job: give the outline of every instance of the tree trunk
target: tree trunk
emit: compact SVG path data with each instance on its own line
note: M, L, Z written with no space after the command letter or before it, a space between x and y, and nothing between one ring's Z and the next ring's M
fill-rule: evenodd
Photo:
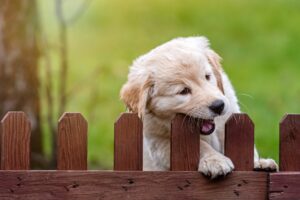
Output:
M16 110L24 111L30 119L32 127L31 148L31 164L33 168L39 168L43 162L42 137L40 122L39 80L38 73L38 61L39 53L36 40L37 30L37 9L35 0L0 0L0 117L2 118L7 111Z

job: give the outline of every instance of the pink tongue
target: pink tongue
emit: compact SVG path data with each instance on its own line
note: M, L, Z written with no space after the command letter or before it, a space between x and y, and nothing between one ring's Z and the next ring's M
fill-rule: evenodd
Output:
M213 124L211 122L207 121L203 121L202 125L201 130L203 133L209 133L213 128Z

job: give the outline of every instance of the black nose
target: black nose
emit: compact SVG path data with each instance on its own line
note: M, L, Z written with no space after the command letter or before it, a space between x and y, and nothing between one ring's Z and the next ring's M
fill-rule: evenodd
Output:
M219 115L221 114L224 109L225 106L224 101L221 100L217 100L213 102L209 107L210 110Z

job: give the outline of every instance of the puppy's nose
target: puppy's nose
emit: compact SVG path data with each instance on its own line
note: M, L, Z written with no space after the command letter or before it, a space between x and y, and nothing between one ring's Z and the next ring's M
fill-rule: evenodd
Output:
M224 109L225 105L224 101L220 100L217 100L213 102L209 107L210 110L219 115L221 114Z

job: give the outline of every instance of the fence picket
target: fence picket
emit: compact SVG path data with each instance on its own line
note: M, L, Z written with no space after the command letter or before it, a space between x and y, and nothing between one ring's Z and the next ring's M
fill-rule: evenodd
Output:
M280 166L280 171L300 171L300 148L299 150L300 142L300 115L292 114L290 114L285 116L282 120L280 124L280 150L279 154Z
M64 113L59 120L58 128L57 147L57 170L87 170L87 132L88 126L87 122L84 118L80 113Z
M181 114L177 114L173 120L171 126L171 156L170 169L173 171L198 171L198 166L200 155L200 132L197 123L189 123L197 119L190 120L187 116Z
M130 113L123 113L115 123L114 126L114 170L126 170L130 171L135 170L142 170L143 168L143 125L141 121L136 114Z
M30 123L24 112L8 112L4 117L1 122L1 170L26 170L30 169L30 142L31 128Z
M226 123L225 128L225 155L231 159L234 164L236 171L249 171L253 170L254 166L254 125L252 121L247 114L238 113L231 116Z

